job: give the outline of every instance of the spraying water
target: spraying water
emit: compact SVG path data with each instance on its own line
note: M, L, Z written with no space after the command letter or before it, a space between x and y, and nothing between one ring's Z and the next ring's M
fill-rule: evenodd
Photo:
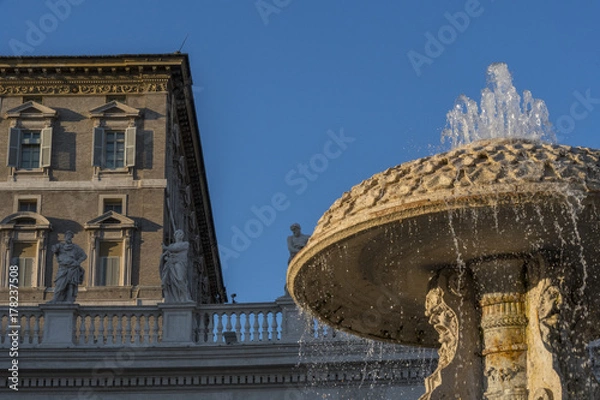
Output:
M556 137L549 119L549 114L544 101L539 99L534 99L530 91L524 90L522 100L512 82L512 77L505 63L494 63L487 68L487 87L482 90L480 104L464 95L459 96L454 107L447 114L447 125L442 134L442 142L449 140L453 148L482 139L503 138L516 138L556 142Z

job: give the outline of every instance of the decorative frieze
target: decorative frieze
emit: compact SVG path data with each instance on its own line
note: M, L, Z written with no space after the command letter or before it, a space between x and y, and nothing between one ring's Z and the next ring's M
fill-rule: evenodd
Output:
M22 80L16 81L5 81L0 84L0 95L7 96L13 95L17 96L28 95L90 95L100 94L102 95L111 94L132 94L154 92L162 92L167 91L167 86L168 78L152 81L110 81L100 81L91 83L87 80L85 83L75 82L49 81L36 81L30 82Z

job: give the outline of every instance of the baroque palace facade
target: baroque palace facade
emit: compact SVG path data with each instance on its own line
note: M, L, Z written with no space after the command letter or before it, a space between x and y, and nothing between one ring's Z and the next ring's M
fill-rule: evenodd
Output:
M417 398L423 391L422 380L435 366L433 351L376 344L342 335L300 315L290 298L285 295L271 303L229 304L222 276L194 102L188 55L176 54L102 56L0 57L0 132L6 145L0 146L0 343L1 356L0 391L11 398L36 399L168 398L241 399L288 399L337 398L344 399ZM188 275L192 304L164 304L158 265L162 252L160 243L172 243L176 229L182 229L189 244ZM58 266L50 249L69 231L74 232L74 241L88 256L82 264L85 274L75 304L46 304L52 297ZM18 300L10 283L18 273Z
M118 304L127 305L153 303L161 300L161 284L157 266L161 252L160 243L170 242L175 229L183 229L191 245L190 254L193 264L189 278L197 283L191 290L197 303L221 303L227 300L220 267L190 83L189 64L185 56L126 56L122 57L56 57L24 59L0 58L1 132L6 132L6 145L0 155L0 190L1 279L4 287L10 260L17 257L20 267L20 304L45 303L52 290L52 280L55 275L49 244L58 242L60 235L69 230L75 233L75 242L89 255L84 267L86 276L78 297L79 304Z

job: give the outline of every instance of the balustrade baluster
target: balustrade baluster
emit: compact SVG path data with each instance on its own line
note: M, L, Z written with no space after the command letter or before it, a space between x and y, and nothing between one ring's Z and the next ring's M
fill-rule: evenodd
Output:
M84 333L85 325L85 314L81 313L81 314L77 315L76 319L75 328L75 340L78 345L80 345L84 344L84 339L85 331Z
M104 324L105 314L99 314L98 319L98 335L94 343L99 345L103 345L105 342L105 333Z
M89 334L88 332L86 343L90 345L94 344L96 342L97 336L97 323L98 313L90 313L90 323Z
M129 313L125 314L126 321L125 340L125 344L130 344L132 341L132 328L131 321L133 317L133 314Z
M233 326L232 325L231 321L233 317L236 314L233 312L229 312L225 313L226 322L225 331L229 332L232 331Z
M115 339L113 335L114 331L113 327L114 321L114 317L111 313L107 313L106 316L107 325L106 334L106 343L107 345L111 345L115 343Z
M33 337L33 343L35 344L39 344L40 342L39 338L40 332L40 317L42 317L38 314L39 315L36 315L34 320Z
M280 339L279 336L279 331L278 333L279 328L277 318L277 314L275 311L271 313L272 322L271 326L272 324L271 340L276 341Z
M116 343L117 345L121 345L123 342L123 335L122 328L123 330L122 320L123 316L122 314L118 314L116 315L117 319L117 328L116 337L117 341Z
M133 328L133 343L137 346L140 342L141 328L141 324L140 317L141 319L141 314L136 314L135 316L135 320L132 330Z
M239 342L240 340L241 342L241 318L243 314L244 313L240 312L236 314L236 320L234 330L236 333Z
M259 334L259 312L255 311L253 314L254 317L252 323L252 340L257 343L260 339Z
M154 315L151 321L151 325L149 335L154 344L158 343L159 339L159 338L159 337L158 316Z
M208 312L206 317L208 322L207 335L208 340L206 341L209 343L213 343L215 342L214 329L214 314Z
M22 343L27 344L31 343L30 342L30 331L29 333L30 327L30 316L25 315L24 319L23 317L23 322L24 322L21 327L22 335L23 335L22 342Z
M222 317L227 314L220 314L218 313L214 315L217 317L217 322L216 331L217 329L216 335L217 333L216 342L219 343L219 344L223 342L223 334L222 336L223 328Z
M264 341L269 341L269 329L268 312L263 310L262 314L263 316L262 323L261 340Z
M251 315L248 311L246 314L245 312L244 332L244 342L250 342L251 338L250 329L250 323Z
M150 314L146 314L144 317L143 334L142 338L142 342L146 345L148 345L150 340L150 333L149 335L150 323L149 325Z
M199 311L197 315L197 323L198 335L197 340L199 344L201 344L205 343L207 339L206 334L205 313L203 311Z

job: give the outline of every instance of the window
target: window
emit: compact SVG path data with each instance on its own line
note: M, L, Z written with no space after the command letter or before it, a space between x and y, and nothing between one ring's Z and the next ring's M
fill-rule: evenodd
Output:
M137 121L141 114L140 110L127 105L122 102L123 98L115 98L111 99L107 97L107 103L89 111L93 121L94 127L92 141L93 141L92 166L96 167L94 171L95 176L99 177L104 172L124 172L131 173L131 168L135 166L136 141L137 130L136 125Z
M99 268L97 269L96 286L118 286L122 283L120 282L121 274L122 242L101 242L99 252Z
M37 200L35 199L19 199L18 202L18 207L17 211L20 212L26 211L27 212L37 212Z
M126 215L127 213L127 195L113 193L115 194L103 194L99 195L98 210L98 215L106 214L108 211L112 211L116 213Z
M51 157L52 127L48 127L40 130L26 130L14 128L10 128L9 139L9 145L7 165L14 168L28 170L41 168L42 167L50 167Z
M36 265L37 244L33 243L23 243L17 242L13 244L12 259L16 258L18 259L19 273L19 287L33 287L34 271L34 265Z
M122 131L110 130L106 130L100 127L96 127L94 131L94 142L93 165L103 169L114 170L121 169L134 166L135 162L135 145L136 127L130 127Z
M13 198L13 213L29 212L36 213L41 213L42 203L42 196L33 194L16 194Z
M90 246L88 251L89 263L88 286L131 286L132 260L132 242L133 232L136 228L135 221L119 213L107 212L85 223L85 228L88 233ZM118 200L122 199L112 195L100 201L103 206L105 200ZM125 200L123 196L122 201L123 207L125 207Z
M118 213L121 214L123 213L123 209L122 200L120 199L105 199L104 202L104 207L103 212L113 211Z
M124 167L125 143L125 132L109 131L105 133L105 168L111 169L122 168Z
M40 131L21 131L21 146L20 150L21 154L20 157L19 168L29 169L39 168L40 156L40 146L41 142L40 137Z
M48 177L48 169L51 165L53 124L58 114L56 110L45 106L35 100L30 100L12 109L8 110L6 114L11 123L8 134L4 139L8 148L6 166L11 167L10 172L14 180L20 170L28 174L42 173L43 177Z
M44 272L48 246L48 234L51 229L51 223L40 214L31 212L16 212L0 221L0 253L4 255L0 260L0 286L8 286L7 279L10 265L19 265L19 285L23 287L45 287L45 281Z

